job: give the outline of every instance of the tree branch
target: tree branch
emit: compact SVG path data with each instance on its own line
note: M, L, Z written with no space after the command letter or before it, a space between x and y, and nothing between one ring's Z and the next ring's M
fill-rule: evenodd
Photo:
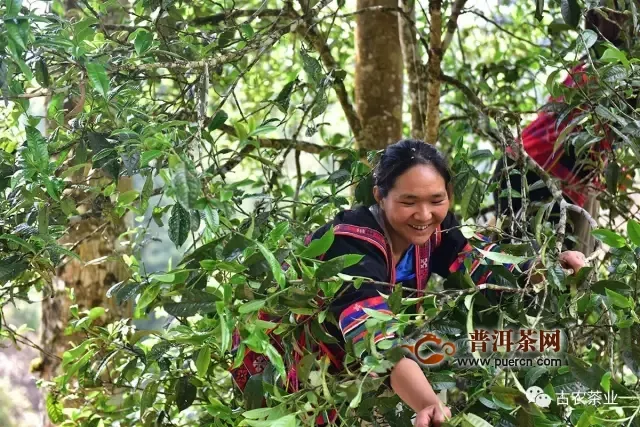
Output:
M411 119L411 137L417 139L424 139L424 133L426 102L426 90L420 69L422 68L422 64L416 41L416 29L414 23L415 19L415 0L401 0L400 5L402 12L398 17L400 29L400 38L402 49L404 63L409 83L409 87Z
M474 9L471 9L470 12L479 17L492 24L498 28L499 30L504 32L514 38L535 47L539 46L535 43L531 42L531 41L518 36L512 32L506 29L499 24L495 21L489 18L482 13Z
M267 17L277 17L282 13L282 9L251 9L247 10L237 9L209 16L198 17L191 21L192 24L199 25L211 25L230 20L233 20L240 17L254 16Z
M196 61L189 61L179 60L171 62L162 62L138 64L127 64L114 67L116 70L125 71L143 71L154 70L159 68L174 69L181 69L204 68L205 64L210 68L214 68L227 63L240 59L250 51L259 50L263 51L271 47L277 43L283 35L293 31L305 22L302 17L295 16L292 22L290 22L262 38L257 38L248 42L245 48L235 51L225 53L213 58ZM320 10L334 0L321 0L310 13L313 16L318 14ZM282 8L279 12L278 18L289 14L286 10Z
M5 97L7 100L18 99L28 99L40 97L45 97L50 95L64 92L71 88L70 85L51 90L53 89L39 89L35 91L21 94L10 95Z
M429 77L427 95L427 105L425 131L425 139L427 143L435 144L437 141L439 127L440 83L442 52L441 46L442 8L442 0L429 0L430 26L430 33L429 56L427 67L427 72Z
M333 70L339 68L337 63L332 55L329 47L313 26L313 23L306 20L302 20L296 30L308 43L312 45L319 54L324 66L329 70ZM361 122L351 101L343 82L337 79L333 84L337 97L345 114L347 121L356 141L361 140L362 128Z
M476 93L463 83L457 79L451 76L440 73L440 81L451 85L455 87L463 93L469 102L470 102L474 105L484 114L491 117L495 114L494 110L486 106L482 100L476 95Z
M195 69L204 68L206 64L210 68L214 68L240 59L245 56L248 52L256 50L264 50L269 48L276 44L282 36L290 30L290 26L287 25L262 39L255 39L248 43L244 49L225 53L213 58L196 61L190 61L178 60L171 62L160 62L137 64L127 64L114 67L118 71L144 71L155 70L160 68L171 69Z
M284 149L292 146L297 150L313 154L318 154L324 151L336 151L341 149L341 147L328 146L324 146L309 142L287 139L254 138L253 140L258 142L258 144L261 148ZM213 173L224 175L230 171L252 153L256 148L253 144L248 144L239 151L236 154L217 170ZM237 137L237 133L233 127L224 124L218 128L225 133L232 136Z
M447 25L447 29L442 45L442 53L444 54L452 41L453 37L458 26L457 24L457 20L467 0L456 0L453 4L451 14L448 21Z

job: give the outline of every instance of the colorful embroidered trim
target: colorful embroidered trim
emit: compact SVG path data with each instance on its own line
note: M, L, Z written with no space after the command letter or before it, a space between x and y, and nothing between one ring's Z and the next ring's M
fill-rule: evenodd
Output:
M368 333L365 322L371 317L363 310L365 308L387 314L393 314L389 308L386 300L381 296L373 297L354 303L344 310L340 316L339 321L340 328L346 340L352 341L354 344L360 341L366 337ZM388 338L392 338L394 334L384 334L380 331L376 331L374 338L374 342L378 342L383 339Z

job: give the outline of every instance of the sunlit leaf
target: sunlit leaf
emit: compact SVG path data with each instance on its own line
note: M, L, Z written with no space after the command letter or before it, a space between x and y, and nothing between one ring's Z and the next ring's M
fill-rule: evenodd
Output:
M109 88L110 87L109 80L106 70L103 65L95 62L91 62L86 64L87 73L92 86L105 98L109 97L108 96Z

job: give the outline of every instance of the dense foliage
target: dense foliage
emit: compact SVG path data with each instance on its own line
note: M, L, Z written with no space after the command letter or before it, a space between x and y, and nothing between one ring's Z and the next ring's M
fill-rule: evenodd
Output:
M68 332L85 337L62 355L64 372L46 388L48 418L63 425L213 425L294 426L334 407L345 426L378 415L394 426L411 425L411 410L397 410L398 397L379 397L385 377L370 376L389 367L379 348L369 345L368 356L341 373L330 373L328 361L306 352L298 366L302 388L294 392L283 387L296 337L305 333L310 340L333 341L319 325L334 321L325 308L348 278L338 273L359 258L350 255L324 263L315 259L331 244L332 234L306 248L302 239L341 209L371 201L370 166L376 154L359 150L335 92L353 86L353 51L354 5L341 2L191 2L155 0L80 2L74 10L57 0L44 13L19 0L5 0L0 28L0 89L4 104L0 134L0 308L36 289L47 296L57 267L76 256L74 244L59 243L76 222L95 217L105 223L129 220L122 252L104 255L127 266L131 278L113 286L108 295L120 304L135 302L134 319L168 315L161 330L137 330L127 318L102 325L103 307L73 310ZM389 298L399 332L431 331L463 345L466 335L482 325L489 329L526 328L564 331L566 354L563 367L520 369L442 367L428 373L434 388L448 391L454 425L489 426L640 425L640 342L639 296L640 242L635 177L640 157L640 122L635 103L640 73L634 39L619 47L597 41L594 31L577 29L586 5L564 0L560 3L504 2L489 12L465 8L456 41L443 62L441 149L451 156L455 175L456 213L465 221L464 233L481 231L497 239L510 238L493 227L476 229L475 217L492 202L489 165L503 156L505 145L515 143L519 130L550 94L563 100L547 106L562 117L578 106L581 111L560 142L585 151L610 128L616 141L601 179L607 185L600 198L604 210L595 233L608 249L576 276L566 276L557 261L558 234L548 220L549 209L543 205L524 220L533 230L493 261L500 264L528 258L535 241L545 280L536 286L496 266L500 290L478 291L468 277L456 275L444 283L433 279L429 294L418 300L403 299L401 286ZM253 378L243 394L234 392L228 368L241 363L245 348L266 355L270 362L264 373ZM158 272L150 272L140 256L145 247L165 234L185 257ZM557 395L580 391L612 392L629 399L617 406L557 405ZM588 84L577 89L560 85L561 77L585 57L590 66ZM541 387L555 402L543 409L527 400L523 391L533 385ZM329 70L313 43L324 39L337 65ZM0 311L1 337L22 342L21 334L8 326ZM429 27L421 11L415 23L421 38L428 39ZM287 351L282 356L266 333L272 328ZM420 317L403 313L413 303L425 309ZM231 353L233 332L241 337L240 350ZM634 26L638 18L634 2L628 12ZM121 184L131 176L141 184L131 188ZM258 312L268 313L270 320L258 319ZM368 327L390 319L382 315Z

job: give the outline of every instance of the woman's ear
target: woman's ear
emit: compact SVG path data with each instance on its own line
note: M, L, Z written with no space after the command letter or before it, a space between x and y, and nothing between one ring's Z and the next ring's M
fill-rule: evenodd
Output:
M378 186L374 186L373 189L373 194L374 198L379 205L381 205L382 201L383 198L382 198L380 190Z
M446 190L449 201L450 207L453 206L454 202L454 197L453 184L450 182L447 186Z

